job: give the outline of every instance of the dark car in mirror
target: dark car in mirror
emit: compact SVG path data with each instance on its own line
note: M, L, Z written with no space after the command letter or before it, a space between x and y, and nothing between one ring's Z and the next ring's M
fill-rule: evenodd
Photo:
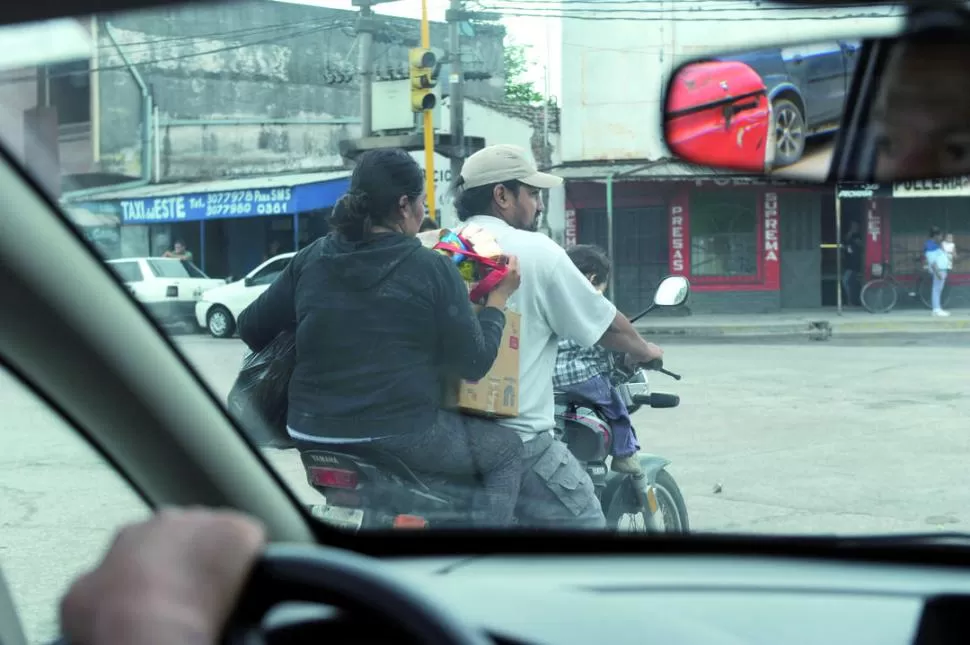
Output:
M965 62L970 54L970 12L962 8L913 8L898 35L875 38L832 38L815 42L762 47L753 50L710 54L682 65L673 72L664 97L664 130L667 146L676 155L696 165L750 173L754 165L750 149L744 148L744 128L771 131L772 149L766 151L764 174L786 179L846 182L891 182L949 178L970 174L970 85L966 81ZM735 106L719 115L710 112L703 137L687 138L678 122L683 118L685 88L699 85L717 64L743 64L759 78L770 106L768 113L754 105L745 116L752 123L743 127L731 117L739 106L733 80L719 80L707 86L724 90L720 101Z

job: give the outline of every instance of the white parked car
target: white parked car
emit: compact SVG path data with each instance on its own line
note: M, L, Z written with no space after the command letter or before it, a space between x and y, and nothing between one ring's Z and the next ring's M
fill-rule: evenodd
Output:
M207 290L225 285L225 280L211 278L190 262L175 258L153 257L137 257L108 260L107 264L120 278L139 302L143 303L155 319L162 323L194 323L195 304Z
M195 307L196 322L217 338L229 338L235 333L237 320L240 313L262 293L266 290L279 274L284 270L296 253L292 252L275 256L254 269L242 279L205 292Z

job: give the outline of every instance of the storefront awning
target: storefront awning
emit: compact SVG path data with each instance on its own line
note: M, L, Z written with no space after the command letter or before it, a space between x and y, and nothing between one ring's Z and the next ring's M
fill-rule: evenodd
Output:
M187 222L219 219L276 216L329 208L345 193L349 185L350 171L328 172L164 184L151 184L100 194L97 198L70 208L90 209L102 213L108 210L116 212L122 224L147 224Z
M111 227L118 226L120 222L120 218L116 215L96 212L80 207L68 206L64 210L69 220L79 227L86 228Z
M616 180L656 180L689 179L726 176L743 176L740 172L694 165L677 159L668 158L655 160L625 160L621 162L590 162L566 163L553 167L548 171L567 180L590 181L605 181L611 176Z

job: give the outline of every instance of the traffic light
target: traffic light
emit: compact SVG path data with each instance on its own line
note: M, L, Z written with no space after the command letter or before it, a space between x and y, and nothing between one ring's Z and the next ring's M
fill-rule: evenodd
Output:
M434 73L437 63L437 57L432 50L423 48L414 48L409 50L409 69L411 84L411 110L419 113L434 109L437 99L432 91L436 84Z

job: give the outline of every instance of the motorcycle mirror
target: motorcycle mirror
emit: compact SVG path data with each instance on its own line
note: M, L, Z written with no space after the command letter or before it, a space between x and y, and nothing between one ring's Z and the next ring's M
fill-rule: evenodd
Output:
M688 279L682 276L668 276L661 281L656 290L654 297L654 304L657 306L664 306L668 307L681 305L686 301L690 290L690 285Z

